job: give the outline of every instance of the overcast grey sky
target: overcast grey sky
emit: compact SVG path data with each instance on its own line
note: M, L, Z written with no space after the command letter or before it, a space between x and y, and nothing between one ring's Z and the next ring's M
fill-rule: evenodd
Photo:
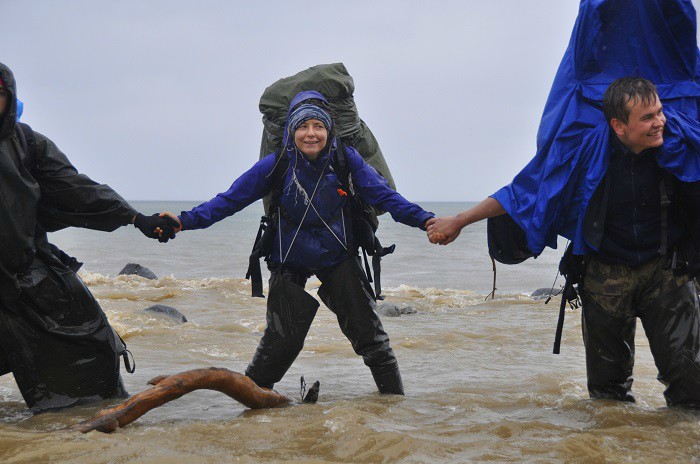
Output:
M4 46L0 60L14 70L20 98L26 103L23 121L55 141L81 172L112 186L129 200L204 200L229 187L233 180L257 160L262 128L257 102L264 89L274 81L319 63L343 62L355 80L355 99L361 116L376 135L401 193L413 201L478 201L508 182L534 154L536 133L545 100L578 12L578 0L346 1L304 2L278 1L206 1L0 0Z

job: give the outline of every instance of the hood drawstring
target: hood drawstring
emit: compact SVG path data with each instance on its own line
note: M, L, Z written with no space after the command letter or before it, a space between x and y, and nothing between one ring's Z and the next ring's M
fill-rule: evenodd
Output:
M313 208L319 218L325 226L346 251L348 250L347 241L347 235L345 232L345 219L341 209L341 220L343 224L344 235L343 240L340 239L313 204L313 200L320 184L329 165L331 154L327 157L326 161L312 192L310 197L299 181L296 175L296 169L300 153L296 149L295 158L295 163L292 168L292 183L296 186L297 190L304 198L306 208L288 248L282 259L281 220L281 214L278 215L280 223L278 227L280 256L281 260L281 264L284 264L299 233L310 208Z

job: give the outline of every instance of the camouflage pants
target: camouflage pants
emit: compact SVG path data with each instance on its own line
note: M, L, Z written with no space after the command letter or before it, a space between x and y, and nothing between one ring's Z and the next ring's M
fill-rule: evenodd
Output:
M667 259L660 257L635 268L624 265L605 264L594 258L590 258L581 291L583 305L582 326L585 347L589 395L593 398L607 398L635 402L631 393L636 319L638 316L642 322L658 372L658 379L667 387L664 394L668 406L700 407L700 308L695 281L685 276L676 276L665 266Z

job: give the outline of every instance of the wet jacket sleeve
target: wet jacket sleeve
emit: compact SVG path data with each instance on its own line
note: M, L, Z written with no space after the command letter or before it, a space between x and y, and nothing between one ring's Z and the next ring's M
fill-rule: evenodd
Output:
M275 161L275 155L271 154L259 161L250 169L233 182L231 186L227 191L220 193L210 200L188 211L183 211L179 217L182 223L183 230L206 228L219 221L236 213L255 201L260 199L270 192L272 183L271 174Z
M136 212L132 206L111 188L107 185L97 183L85 175L78 172L68 159L51 140L36 132L37 158L32 174L39 184L41 192L38 214L39 221L45 230L54 231L70 226L106 231L113 231L119 227L130 223Z
M347 147L346 153L354 187L361 198L371 205L379 208L390 213L394 220L413 227L424 229L424 223L435 215L431 212L427 212L416 204L410 202L394 190L389 187L388 183L373 167L366 163L358 152L351 147Z

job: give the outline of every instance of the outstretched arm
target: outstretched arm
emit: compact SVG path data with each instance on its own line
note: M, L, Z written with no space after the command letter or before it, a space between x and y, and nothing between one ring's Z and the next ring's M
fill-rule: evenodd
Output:
M358 194L370 205L378 208L389 213L395 221L414 227L420 228L424 230L428 220L435 215L431 212L426 211L418 205L409 201L388 186L388 182L370 165L366 163L358 152L351 147L346 147L346 155L353 178L353 184Z
M250 169L237 178L227 191L220 193L210 200L197 206L189 211L183 211L176 219L179 223L179 230L186 230L203 229L236 213L255 201L262 198L271 191L272 179L271 174L274 168L276 159L275 155L271 154L259 161Z
M106 231L112 231L121 226L131 223L147 236L165 242L174 237L172 219L155 216L146 216L138 212L118 194L107 185L97 183L85 175L78 172L68 159L51 140L34 131L37 147L37 157L31 172L40 186L42 194L38 217L43 228L48 231L54 231L70 226L82 227Z
M441 217L430 219L427 223L427 234L431 243L446 245L455 240L459 235L462 229L468 225L481 220L501 215L507 213L498 201L492 197L488 197L477 205L469 209L454 216Z
M39 222L46 231L55 231L71 226L106 231L111 231L133 222L137 212L128 202L108 186L94 181L87 176L78 172L68 159L51 140L35 131L37 154L31 173L41 189L41 199L38 214Z

